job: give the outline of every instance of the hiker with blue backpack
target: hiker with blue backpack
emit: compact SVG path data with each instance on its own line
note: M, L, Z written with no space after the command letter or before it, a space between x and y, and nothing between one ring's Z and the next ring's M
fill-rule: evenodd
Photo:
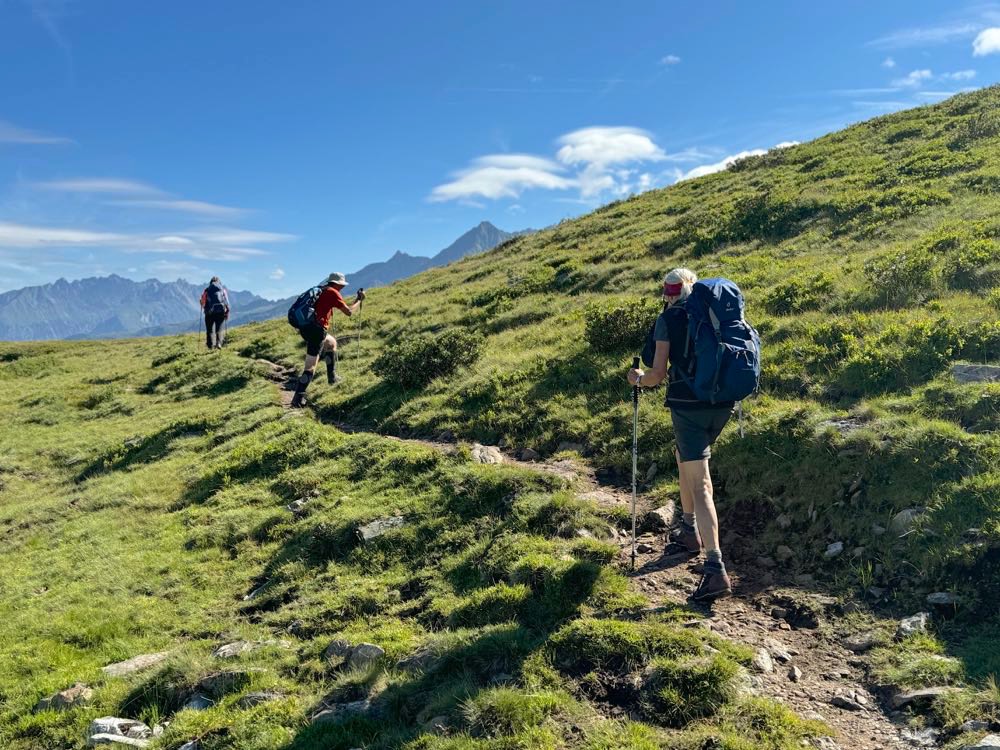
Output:
M363 289L359 289L354 303L348 306L340 292L349 284L343 273L331 273L321 285L311 288L299 296L288 311L288 322L295 328L306 343L306 353L303 372L298 379L291 405L294 409L306 406L305 392L314 375L315 369L321 356L326 360L328 382L332 385L339 381L336 370L338 360L337 340L327 332L334 309L338 309L346 315L351 316L360 310L365 294Z
M675 454L678 467L682 513L681 525L671 534L663 555L668 558L690 558L700 554L704 546L705 558L703 577L690 599L706 603L732 594L732 584L723 561L709 463L711 448L730 419L738 403L758 389L760 371L760 341L757 333L744 317L744 299L737 285L724 278L701 280L689 269L679 268L667 273L663 283L664 310L658 317L642 358L649 370L633 367L626 376L632 386L653 387L667 379L665 405L670 409L676 443Z

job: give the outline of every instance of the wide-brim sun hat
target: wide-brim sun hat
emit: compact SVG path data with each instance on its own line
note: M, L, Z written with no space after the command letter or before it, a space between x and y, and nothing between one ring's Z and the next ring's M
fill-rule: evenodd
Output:
M337 284L345 286L348 284L346 277L343 273L335 272L328 275L325 284Z

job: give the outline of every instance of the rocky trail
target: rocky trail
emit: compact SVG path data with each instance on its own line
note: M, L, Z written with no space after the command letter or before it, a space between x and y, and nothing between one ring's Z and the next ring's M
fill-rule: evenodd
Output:
M673 507L654 509L640 496L638 513L642 521L636 541L638 553L636 569L629 575L633 586L649 599L651 610L674 609L681 603L691 610L690 627L706 627L725 637L748 645L756 651L749 690L780 701L804 718L820 719L836 731L836 737L821 737L815 743L820 749L883 750L938 746L934 730L910 730L902 714L892 710L889 696L883 694L867 678L867 663L856 643L854 652L843 645L836 632L837 619L850 611L852 605L840 606L834 599L802 588L793 581L783 581L773 568L760 566L754 558L741 554L739 534L730 533L725 541L734 585L734 595L709 606L689 605L687 596L697 584L700 571L698 560L666 561L661 558L666 529L664 522L673 515ZM562 477L576 487L580 495L602 505L631 507L631 491L599 483L592 469L574 460L529 460L506 453L497 447L473 444L473 458L483 463L502 463ZM295 371L274 362L257 359L257 363L267 369L267 377L279 386L280 402L289 415L300 413L290 408ZM447 435L435 440L384 435L388 438L452 453L457 448ZM630 567L631 538L627 532L616 533L622 567ZM372 432L325 418L325 422L347 432Z

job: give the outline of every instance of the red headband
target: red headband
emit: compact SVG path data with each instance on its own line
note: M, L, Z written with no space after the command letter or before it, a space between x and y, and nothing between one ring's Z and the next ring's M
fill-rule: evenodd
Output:
M663 286L665 294L668 296L680 296L682 292L683 288L683 283L667 283L665 282Z

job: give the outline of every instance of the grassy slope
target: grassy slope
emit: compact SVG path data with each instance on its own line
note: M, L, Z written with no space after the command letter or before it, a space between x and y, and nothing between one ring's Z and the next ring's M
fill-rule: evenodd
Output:
M730 747L792 746L807 728L768 705L732 698L725 689L744 652L729 646L706 662L699 638L664 621L614 624L639 605L610 564L611 547L558 535L558 529L601 528L605 520L551 480L364 436L347 437L308 420L280 420L273 392L249 363L226 351L221 374L190 340L6 346L0 353L0 413L9 427L0 437L2 553L0 663L0 742L15 749L77 746L88 717L123 712L152 721L172 714L197 679L221 667L208 656L213 646L230 639L289 639L240 658L263 669L211 711L177 713L163 745L203 734L206 747L313 748L413 742L415 747L631 747L696 744L704 733L724 734ZM792 567L817 574L818 585L842 593L881 584L902 607L916 604L928 588L955 589L982 623L995 623L1000 506L997 386L957 386L944 373L953 359L994 360L1000 355L996 301L1000 124L995 89L872 122L745 163L727 172L640 196L372 294L365 311L362 343L344 338L344 386L313 389L322 412L378 430L432 435L449 428L461 436L552 451L564 440L582 442L593 464L614 476L628 461L629 406L621 375L647 324L659 276L674 264L731 276L743 286L768 349L764 394L749 407L748 438L724 435L715 463L724 492L723 523L751 531L763 554L786 542L795 549ZM408 341L458 326L475 334L484 350L454 375L406 390L372 374L375 357L393 342ZM884 654L884 671L900 684L919 684L936 648L961 658L948 680L983 679L996 668L981 657L996 643L988 627L971 633L961 620L933 641ZM301 351L286 325L276 321L234 331L235 350L296 364ZM649 665L631 705L646 705L645 723L609 721L585 697ZM383 716L306 729L303 721L324 696L339 701L379 694ZM344 671L321 657L334 635L382 644L387 660L366 674ZM656 394L642 402L642 462L669 466L671 427ZM29 712L37 698L78 680L100 686L95 707L63 714ZM164 648L176 649L167 668L126 680L102 680L98 668L109 661ZM930 507L912 535L891 543L871 530L901 508ZM352 542L355 524L397 512L410 524L369 547ZM290 697L248 711L233 706L241 691L274 687ZM424 645L440 655L423 674L394 668L395 660ZM440 713L452 725L453 739L419 736L422 723ZM823 549L834 539L865 550L819 566ZM601 322L630 346L615 351L608 335L587 340L587 325ZM282 506L314 490L319 492L299 521ZM656 497L676 490L666 468L649 491ZM687 725L689 717L708 712L710 724ZM242 597L263 583L264 594L247 603ZM510 687L489 683L499 673L511 677ZM978 709L956 706L950 721ZM846 432L824 422L848 418Z

